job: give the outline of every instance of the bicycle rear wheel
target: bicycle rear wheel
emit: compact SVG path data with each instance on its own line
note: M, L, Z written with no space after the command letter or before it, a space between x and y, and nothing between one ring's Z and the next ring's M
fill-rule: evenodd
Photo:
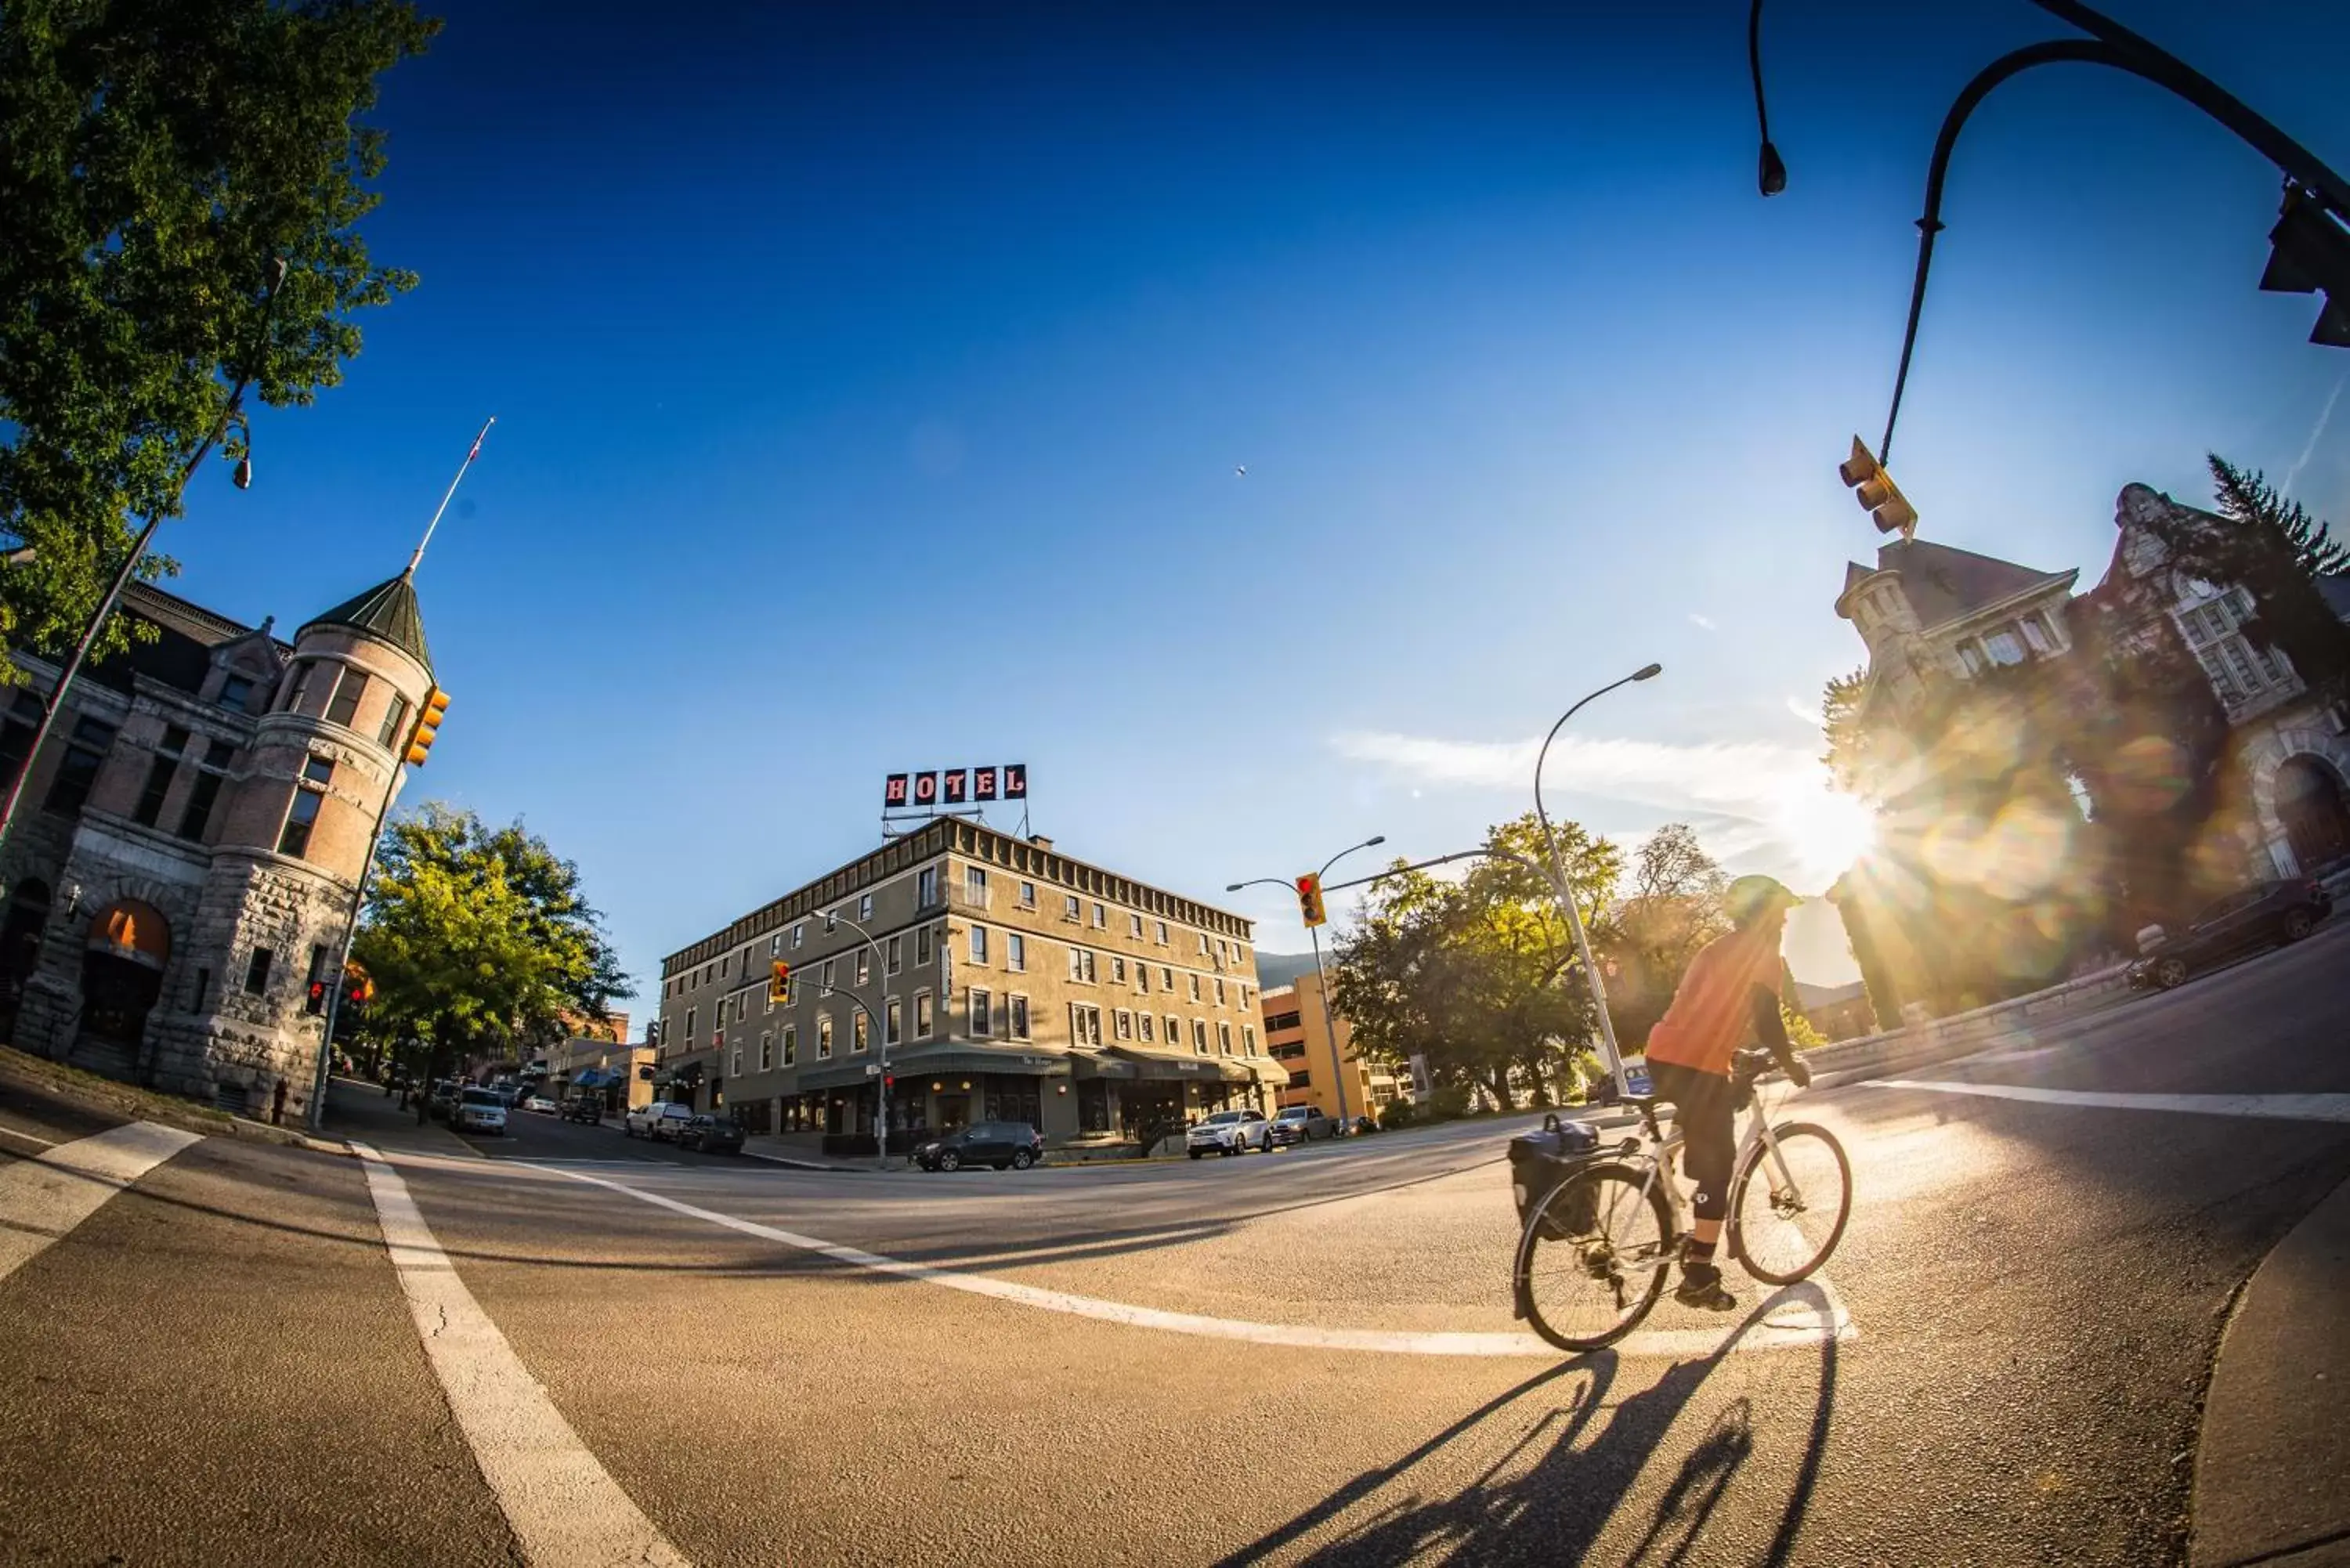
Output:
M1608 1163L1586 1166L1562 1181L1529 1216L1518 1247L1513 1280L1518 1309L1542 1338L1563 1350L1596 1350L1623 1337L1646 1316L1664 1287L1674 1239L1670 1213L1659 1182L1641 1168Z
M1733 1179L1729 1196L1731 1250L1752 1276L1767 1283L1786 1285L1807 1278L1824 1263L1840 1241L1850 1216L1852 1179L1846 1153L1832 1134L1815 1124L1788 1123L1772 1128L1778 1158L1768 1143L1757 1142Z

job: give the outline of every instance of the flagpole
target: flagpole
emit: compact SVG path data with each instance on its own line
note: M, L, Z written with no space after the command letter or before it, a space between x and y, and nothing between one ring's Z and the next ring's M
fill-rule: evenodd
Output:
M491 416L485 421L460 468L448 487L409 564L405 575L412 575L421 562L439 524L463 477L478 456L490 428L495 424L495 416Z

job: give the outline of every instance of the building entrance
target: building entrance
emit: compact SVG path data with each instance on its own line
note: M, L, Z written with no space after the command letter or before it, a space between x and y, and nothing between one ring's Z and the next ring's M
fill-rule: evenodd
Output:
M2302 755L2290 758L2278 771L2275 784L2276 811L2284 826L2292 850L2303 874L2312 874L2350 855L2350 806L2345 806L2343 784L2330 765L2316 757Z

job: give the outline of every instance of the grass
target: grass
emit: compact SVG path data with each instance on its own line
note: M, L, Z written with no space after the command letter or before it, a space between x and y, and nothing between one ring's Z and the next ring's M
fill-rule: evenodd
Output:
M13 1078L98 1110L214 1136L256 1136L271 1141L300 1141L295 1132L240 1119L191 1098L126 1084L8 1046L0 1046L0 1077Z

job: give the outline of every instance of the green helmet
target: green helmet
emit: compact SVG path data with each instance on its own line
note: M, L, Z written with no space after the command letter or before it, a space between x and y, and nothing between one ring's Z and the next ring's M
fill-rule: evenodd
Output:
M1759 874L1741 877L1731 883L1724 896L1724 909L1734 925L1744 927L1765 916L1774 909L1791 909L1802 902L1800 897L1773 877Z

